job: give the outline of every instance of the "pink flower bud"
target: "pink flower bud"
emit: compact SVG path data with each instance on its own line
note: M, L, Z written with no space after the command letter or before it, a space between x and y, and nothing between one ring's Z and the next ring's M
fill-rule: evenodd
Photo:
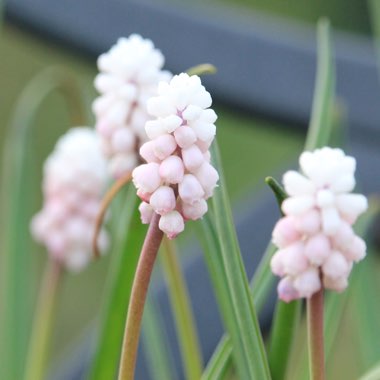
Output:
M148 138L152 140L164 134L166 134L166 130L164 124L163 126L162 120L148 120L145 125L145 131Z
M334 207L335 205L335 197L333 192L329 190L325 189L324 189L317 191L316 198L316 203L318 207L323 208Z
M144 202L149 203L151 195L152 195L152 193L148 193L143 191L140 189L138 189L137 192L137 196Z
M169 212L174 210L176 206L176 199L174 191L171 187L167 186L160 186L152 195L150 199L150 204L157 214L164 215Z
M151 193L159 187L161 183L161 178L159 172L160 165L156 163L150 163L144 164L139 166L134 169L132 174L133 182L137 188L142 190L144 192Z
M196 171L195 173L194 173L201 185L205 193L205 199L207 199L212 195L215 188L219 179L219 177L218 173L214 167L210 164L206 162L204 162Z
M287 273L285 273L285 269L283 261L284 253L283 255L283 250L279 250L272 256L270 264L272 272L276 275L279 276L283 276Z
M170 133L174 132L178 128L182 125L183 121L182 118L176 115L172 115L165 117L163 120L163 124L167 132Z
M159 173L164 181L170 184L176 184L180 183L183 179L184 175L184 166L182 160L177 156L170 156L164 160L161 164L159 168Z
M115 130L112 124L103 119L100 119L96 124L96 131L102 136L106 138L111 138Z
M195 143L197 139L194 131L190 127L186 126L181 126L175 130L174 135L175 138L177 143L180 147L184 149L188 148Z
M322 265L323 263L331 253L331 248L329 239L325 235L320 233L311 237L306 241L305 246L305 256L307 257L311 264L316 265Z
M331 237L334 247L338 249L339 250L344 251L349 248L352 244L352 241L354 237L354 232L351 226L346 222L342 221L339 228L336 233Z
M153 148L155 156L159 158L161 160L163 160L172 154L175 150L177 146L176 142L173 136L168 134L167 134L157 137L154 141L154 143Z
M159 160L156 156L154 152L154 148L155 142L153 141L148 141L141 146L139 152L141 156L145 161L149 163L152 162L159 162Z
M59 231L55 230L53 230L47 235L45 243L47 248L51 255L57 259L61 261L64 257L65 250L67 249L67 240L63 233Z
M161 217L159 223L159 228L167 235L169 239L173 239L174 238L180 233L184 230L184 222L183 218L180 214L179 212L174 210L162 216Z
M354 236L350 244L345 251L342 252L344 255L348 260L357 262L362 260L365 257L366 253L366 244L364 240L357 236Z
M327 289L333 290L338 292L342 292L343 291L347 288L348 284L348 278L347 276L343 276L338 278L331 278L328 276L324 276L323 281L324 287Z
M197 119L201 116L202 112L203 111L201 107L193 105L189 105L182 113L183 118L188 121L196 120Z
M204 191L200 183L194 175L190 174L186 174L183 178L182 182L179 183L178 189L179 195L183 201L187 203L192 204L200 200L204 195Z
M314 191L315 187L313 183L308 179L301 174L292 170L285 173L283 177L283 181L286 193L292 196L306 195Z
M280 248L284 248L289 245L293 243L300 238L300 233L296 230L295 225L295 219L292 217L282 217L276 224L272 236L272 240L275 245Z
M299 298L300 296L298 292L294 287L292 281L289 277L284 277L279 283L277 289L278 295L281 300L287 303Z
M142 223L145 224L149 224L152 218L154 211L152 207L148 203L144 202L142 202L139 207L140 214Z
M121 177L127 173L130 173L135 167L137 163L137 160L135 155L125 154L117 154L112 157L108 164L108 167L109 171L113 177L117 179Z
M147 106L148 112L151 116L162 117L172 114L176 114L176 109L169 99L164 97L153 97L148 100Z
M354 220L368 208L368 203L366 197L360 194L342 194L337 197L337 206L339 210L342 214L347 216Z
M185 168L191 172L193 172L199 168L205 160L203 154L200 150L196 145L193 145L186 149L182 149L182 157L184 164Z
M121 127L123 128L118 128L113 134L111 140L112 147L115 152L123 153L128 152L134 149L134 144L135 146L136 141L135 137L132 131L127 128Z
M323 232L328 235L331 236L335 234L339 228L341 223L341 219L335 207L328 207L330 208L325 208L321 210L322 218L322 224Z
M186 221L187 220L196 220L202 218L203 215L207 212L208 208L207 203L204 199L199 199L201 200L197 201L192 204L182 202L181 208L182 214Z
M318 270L315 268L311 267L304 272L299 275L295 278L293 283L294 287L299 293L300 297L310 298L312 295L321 289L321 283Z
M282 260L284 267L284 271L289 275L293 276L298 274L306 270L308 266L308 261L304 254L304 244L301 242L296 242L286 248L282 250L282 256L283 256Z
M301 215L309 211L313 208L315 204L314 198L313 196L305 195L301 195L303 196L292 197L286 198L282 204L282 210L285 214L286 215L294 215L296 216Z
M191 125L198 139L205 142L210 142L214 139L216 131L216 127L214 124L206 123L199 121L192 123Z
M338 251L335 251L327 258L322 267L324 275L325 275L333 279L348 275L351 269L351 267L346 258Z
M304 234L311 235L315 234L320 230L321 226L321 220L320 213L315 209L313 209L295 218L295 223L297 230Z

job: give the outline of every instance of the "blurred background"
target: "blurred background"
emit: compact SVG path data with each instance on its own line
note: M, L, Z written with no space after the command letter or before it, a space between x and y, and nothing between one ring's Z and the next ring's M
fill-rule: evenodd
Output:
M218 67L218 74L203 79L215 100L214 106L218 116L218 136L229 192L236 208L236 217L248 271L250 276L270 236L270 228L278 214L271 195L265 188L264 179L268 174L279 178L284 169L296 164L296 159L302 149L310 112L315 76L315 23L321 16L329 17L334 28L337 63L337 88L342 120L349 128L351 150L357 155L362 186L366 193L379 189L380 184L373 172L380 164L378 144L380 140L380 96L374 50L371 39L370 12L364 0L321 0L315 3L298 0L242 0L172 1L70 0L56 2L45 0L11 0L5 3L0 44L0 150L4 147L7 128L20 110L16 104L26 85L41 71L52 66L62 67L71 73L85 101L87 125L92 125L91 102L97 96L93 87L97 55L108 50L118 37L136 32L152 40L166 57L166 68L177 74L198 63L209 62ZM67 276L61 295L53 348L52 379L69 378L61 362L75 352L81 352L79 362L84 362L87 350L77 346L89 332L99 310L109 257L95 263L82 274ZM29 217L41 207L40 185L43 161L52 149L57 138L73 124L61 95L53 92L43 100L36 112L25 121L33 129L28 142L28 185L24 193ZM211 313L216 327L210 330L202 316L197 316L205 359L209 357L222 331L216 307L198 249L186 249L189 234L182 239L183 259L196 314ZM31 313L45 256L43 250L31 241L26 224L19 238L26 240L30 258L21 269L33 272L34 285L27 289L26 310ZM170 319L164 288L158 272L153 292L165 319ZM174 335L168 322L168 336ZM355 378L349 370L346 379ZM270 318L270 307L263 318ZM80 364L76 373L80 374L83 369ZM142 368L141 378L148 378ZM173 355L179 357L174 344Z

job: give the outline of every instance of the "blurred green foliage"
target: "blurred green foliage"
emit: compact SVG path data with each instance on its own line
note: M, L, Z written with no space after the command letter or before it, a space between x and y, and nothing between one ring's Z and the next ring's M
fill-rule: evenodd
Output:
M302 146L302 135L294 130L245 115L239 112L216 105L216 110L219 115L218 126L218 138L221 150L229 192L235 200L248 193L256 192L257 187L264 187L264 179L267 174L277 172L278 166L294 159ZM0 82L0 141L4 141L4 130L11 117L12 109L18 96L24 87L41 69L58 64L76 73L88 97L88 110L95 95L92 83L96 71L95 60L88 60L75 54L8 25L3 30L1 37ZM54 331L53 342L55 342L53 356L63 353L66 345L77 337L98 313L100 295L103 291L109 257L95 263L80 275L68 275L64 282L57 313L58 317ZM36 119L36 128L30 142L30 158L27 163L34 174L30 189L25 189L25 196L35 193L40 194L30 200L33 206L33 213L41 207L40 185L43 161L50 152L58 136L69 127L69 121L64 102L58 94L52 94L41 106ZM46 254L30 240L28 244L30 254L34 256L34 263L32 269L34 281L31 287L32 298L36 296L36 291ZM270 150L272 154L264 160L260 158Z
M319 18L326 17L330 20L334 28L364 34L370 34L370 28L369 17L367 7L367 2L363 0L320 0L316 1L294 0L206 0L211 4L219 4L228 5L235 8L241 8L241 10L251 9L260 11L294 20L305 22L315 25Z

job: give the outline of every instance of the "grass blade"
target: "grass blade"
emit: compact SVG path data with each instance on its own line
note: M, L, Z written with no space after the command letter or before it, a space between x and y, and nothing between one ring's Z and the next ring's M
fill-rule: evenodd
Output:
M253 299L257 312L259 313L264 305L268 295L274 284L275 279L270 269L269 265L271 258L276 249L271 243L266 250L254 275L250 285ZM202 380L213 380L222 379L232 370L234 363L232 359L232 343L228 334L225 334L219 343L202 376Z
M313 150L324 146L329 143L333 125L333 110L335 99L335 69L329 22L328 20L323 19L318 22L317 33L317 68L316 81L313 100L311 119L305 146L305 150Z
M161 321L161 316L159 311L154 302L153 298L148 296L148 298L145 307L143 318L142 332L143 348L147 359L149 372L152 380L163 380L161 379L169 380L177 378L172 371L174 367L171 364L170 356L168 354L170 349L164 333L163 324Z
M107 285L103 300L103 307L100 319L100 326L99 335L96 344L95 352L89 374L89 379L96 380L109 379L113 379L117 373L121 350L126 312L128 307L131 289L141 247L146 233L147 226L141 223L138 208L138 200L136 196L134 187L132 185L128 190L128 194L123 206L121 216L115 241L115 246Z
M163 241L163 248L160 253L160 257L165 279L166 279L168 292L173 313L183 362L185 371L185 378L189 380L199 380L202 372L202 360L198 336L194 318L190 303L190 300L186 284L180 265L178 258L178 254L174 242L165 237Z
M60 93L66 102L73 123L85 124L86 119L85 104L80 86L69 71L56 67L45 70L32 79L23 91L15 107L14 115L9 127L4 145L4 151L1 186L2 198L2 247L0 269L1 284L0 289L0 354L3 362L0 368L0 378L9 379L21 379L24 368L24 361L32 316L33 302L33 271L31 270L33 258L29 251L30 246L29 221L31 214L30 194L37 185L33 184L28 164L28 156L29 144L34 118L41 104L47 96L56 91ZM29 188L29 196L25 196L25 188Z
M212 253L219 262L217 268L218 272L224 272L222 280L227 282L223 287L227 291L228 297L223 294L223 299L218 301L226 306L221 308L226 327L229 332L234 349L234 354L238 373L241 378L264 379L270 379L268 363L255 309L249 287L234 226L231 209L226 190L219 153L216 143L214 143L211 151L215 166L220 174L220 187L216 189L212 200L216 233L220 243L220 250ZM231 309L226 316L223 311L227 308ZM214 283L214 287L219 287L219 283Z

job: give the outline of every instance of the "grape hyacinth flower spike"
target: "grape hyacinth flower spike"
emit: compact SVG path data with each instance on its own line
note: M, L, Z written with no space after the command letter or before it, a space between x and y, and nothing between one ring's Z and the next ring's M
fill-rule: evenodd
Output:
M93 110L96 117L96 129L100 137L102 149L108 160L108 171L115 180L131 172L139 164L138 148L147 139L144 129L145 122L150 118L146 109L147 99L156 94L157 85L161 81L168 81L172 75L168 72L162 70L164 63L164 57L160 51L155 48L151 40L143 38L135 33L127 38L120 38L114 46L106 53L99 56L98 61L99 74L95 77L95 86L101 95L93 102Z
M329 289L340 292L348 286L348 278L354 263L364 259L366 252L366 245L363 239L355 234L352 227L357 219L367 208L367 200L365 196L351 193L355 185L355 174L356 162L353 157L346 156L342 150L325 147L311 152L304 152L300 157L299 163L302 173L295 171L288 171L283 178L285 190L289 196L282 204L283 217L277 223L273 232L273 242L279 249L271 259L271 267L274 274L282 278L278 286L278 297L287 303L298 298L309 298L322 288Z
M150 224L140 256L134 280L127 317L118 380L133 379L143 310L149 283L154 264L164 232L170 240L182 232L186 221L200 219L207 211L207 200L213 193L219 178L217 171L210 163L210 155L209 148L215 136L216 128L214 124L217 118L215 112L210 108L212 100L198 76L183 73L173 77L169 83L161 82L158 87L158 95L148 100L148 113L155 118L147 122L145 126L147 136L150 140L141 146L140 153L147 163L141 165L134 169L132 176L138 195L143 201L140 208L142 222Z
M191 76L183 73L175 77L168 83L161 82L158 89L158 96L151 98L148 102L148 111L155 119L147 122L145 128L149 139L140 149L140 153L147 163L139 166L132 172L134 184L137 188L137 193L143 202L140 206L141 218L144 223L149 223L154 213L161 215L159 227L171 240L184 230L186 220L196 220L202 217L207 211L207 199L212 195L219 178L217 171L210 163L210 155L209 148L214 138L216 130L215 123L217 117L214 111L210 108L212 101L210 95L202 85L199 77L195 75Z
M84 127L78 127L71 129L59 139L53 152L45 162L43 184L44 204L42 210L36 214L31 223L31 231L35 239L45 245L51 258L58 261L69 270L78 271L84 268L92 258L92 248L91 244L93 235L96 217L99 211L101 200L107 181L107 175L106 162L101 152L97 135L92 129ZM99 245L102 252L106 250L108 243L107 233L102 229L99 236Z

